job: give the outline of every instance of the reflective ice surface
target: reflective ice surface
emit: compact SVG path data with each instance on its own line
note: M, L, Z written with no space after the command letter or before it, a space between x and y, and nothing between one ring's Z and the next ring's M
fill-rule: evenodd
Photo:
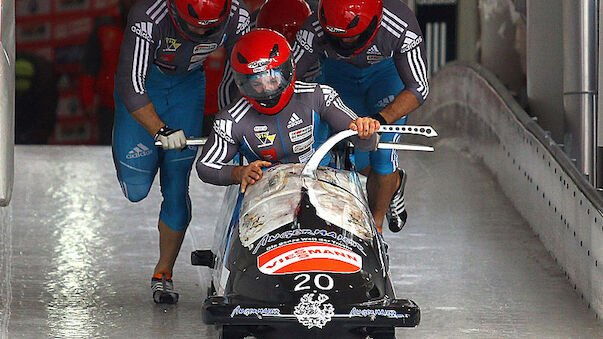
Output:
M150 276L158 255L156 222L161 198L156 184L146 200L136 204L128 202L122 195L115 177L110 149L106 147L70 147L28 146L16 148L16 180L11 207L0 210L0 318L1 334L8 338L70 337L153 338L211 338L214 332L201 322L200 307L209 277L207 269L190 266L190 250L210 247L223 189L201 183L196 177L190 178L194 217L175 269L175 286L182 294L177 306L158 306L153 303L150 293ZM567 282L562 272L498 188L498 184L484 167L448 147L443 141L433 154L401 153L400 158L409 174L407 189L409 222L400 234L385 233L389 245L393 279L398 296L414 299L423 311L419 328L397 330L398 337L435 338L603 338L603 330L595 317Z

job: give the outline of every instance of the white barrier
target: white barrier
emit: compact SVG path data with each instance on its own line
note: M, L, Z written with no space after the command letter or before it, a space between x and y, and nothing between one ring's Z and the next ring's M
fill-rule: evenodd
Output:
M595 311L598 317L603 316L603 199L572 164L568 157L539 125L525 113L495 76L476 64L464 63L454 63L441 70L432 81L432 91L427 103L412 115L412 123L432 124L444 140L482 160L497 178L503 191L527 221L562 269L570 284L586 304Z
M4 1L0 0L0 206L7 206L10 202L13 184L14 166L14 108L15 86L15 22L14 1Z

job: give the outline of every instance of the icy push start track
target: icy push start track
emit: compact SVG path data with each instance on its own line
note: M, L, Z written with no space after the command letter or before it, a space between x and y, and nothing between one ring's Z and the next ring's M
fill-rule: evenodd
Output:
M0 233L0 313L1 336L8 338L67 337L212 338L215 333L201 322L200 307L209 277L207 269L190 266L189 259L190 250L209 247L224 188L203 184L193 175L190 180L194 214L175 272L175 283L182 296L177 306L156 306L150 296L149 280L157 255L156 221L160 200L157 183L146 200L136 204L129 203L122 195L115 177L109 147L49 147L21 146L16 149L16 175L12 205L3 211L3 224ZM562 272L527 225L500 190L497 182L485 167L455 150L445 138L435 144L437 152L429 154L401 153L401 160L410 175L407 190L409 222L400 234L385 233L392 262L392 276L398 296L412 298L422 309L422 322L416 329L397 329L397 337L431 338L603 338L603 327L567 282Z

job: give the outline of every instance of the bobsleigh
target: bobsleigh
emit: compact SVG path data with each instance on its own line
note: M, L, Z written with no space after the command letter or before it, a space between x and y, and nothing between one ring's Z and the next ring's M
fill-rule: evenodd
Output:
M202 306L203 323L217 325L220 338L243 338L250 336L262 339L285 338L395 338L395 327L416 327L420 321L420 309L412 300L397 298L389 275L389 262L386 244L375 226L359 176L351 167L345 152L339 152L339 168L319 166L321 159L340 141L357 133L349 130L336 134L319 147L306 164L279 164L264 170L263 178L247 188L246 193L241 195L239 185L232 185L227 189L217 225L212 249L193 251L191 257L193 265L209 266L212 270L212 278L207 297ZM438 135L430 126L392 126L381 126L380 132L394 132L419 135L429 137ZM409 150L432 151L432 147L420 145L379 143L379 147Z

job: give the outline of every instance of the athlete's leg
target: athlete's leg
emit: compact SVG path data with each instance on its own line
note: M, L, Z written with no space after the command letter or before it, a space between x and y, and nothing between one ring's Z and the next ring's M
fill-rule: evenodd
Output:
M370 153L370 170L367 181L367 190L370 208L376 223L379 230L381 230L383 221L387 213L392 198L402 183L401 176L398 170L398 156L396 150L377 150ZM367 105L371 111L371 114L375 114L391 103L398 94L404 89L404 85L399 77L392 59L387 59L375 65L370 68L372 71L367 80L370 85L366 97ZM381 138L381 142L396 142L400 139L400 134L384 133ZM394 124L405 124L406 118L402 118Z
M188 192L188 187L190 172L195 156L195 152L188 150L182 152L182 157L173 156L172 154L179 151L176 150L166 151L166 158L161 166L160 177L161 189L163 197L158 228L160 235L160 254L158 262L153 273L167 272L171 275L173 272L173 267L177 257L187 228L191 218L191 204Z
M327 59L322 66L322 71L326 82L337 90L345 104L353 110L358 116L369 116L376 113L374 107L377 103L375 95L369 96L369 92L374 84L371 81L369 69L360 69L342 61ZM354 158L356 167L359 173L367 176L367 191L369 203L369 207L374 218L377 228L381 232L383 220L385 216L390 196L384 201L383 189L379 190L379 185L389 185L395 188L395 181L392 185L391 181L375 180L382 176L376 176L371 167L370 152L366 152L355 150Z
M160 256L154 271L155 274L163 272L167 272L171 276L173 268L184 238L185 232L191 220L191 204L188 190L190 173L197 151L197 146L190 146L183 151L171 150L165 152L165 157L161 165L160 174L160 180L163 199L158 226L160 237ZM203 107L205 96L205 78L203 73L199 72L187 76L172 87L168 100L168 109L162 119L169 127L182 129L187 137L201 137L203 114Z
M364 117L370 115L369 109L365 102L366 90L363 86L363 82L365 70L358 68L343 61L331 59L325 59L322 63L322 69L321 78L324 79L325 83L335 89L345 104L359 116ZM362 152L355 149L354 158L355 166L358 171L364 175L368 175L369 163L369 159L368 152Z
M123 192L127 199L133 202L138 202L146 197L150 189L158 169L159 155L154 143L153 139L144 128L133 119L121 101L117 94L115 94L115 117L112 146L113 157L118 179Z

